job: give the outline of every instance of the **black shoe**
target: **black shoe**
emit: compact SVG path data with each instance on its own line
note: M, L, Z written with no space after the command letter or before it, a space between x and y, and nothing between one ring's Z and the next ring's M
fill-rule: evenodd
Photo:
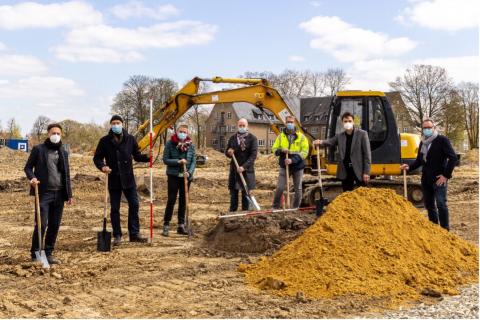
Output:
M169 225L164 225L163 227L162 236L168 237L169 235L169 229L170 229Z
M122 240L121 236L116 236L114 237L113 246L118 246L120 245Z
M177 229L177 234L186 235L188 235L188 233L186 229L185 228L184 224L180 224Z
M47 255L47 260L49 264L61 264L61 261L55 258L51 255L49 255L48 257Z
M142 235L133 235L135 236L130 236L130 242L136 242L145 243L149 240L145 237L140 236Z

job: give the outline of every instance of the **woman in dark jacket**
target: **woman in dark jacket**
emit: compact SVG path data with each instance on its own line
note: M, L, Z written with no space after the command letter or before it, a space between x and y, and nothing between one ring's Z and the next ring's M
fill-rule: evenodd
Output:
M179 194L178 219L177 233L184 235L189 234L185 228L185 212L186 208L185 197L185 189L184 176L187 175L188 179L188 189L190 188L196 164L195 149L191 139L188 135L188 125L180 125L176 132L166 144L163 156L163 162L167 165L166 172L168 179L168 198L164 217L163 236L169 236L170 222L172 218L174 206L176 202L177 194ZM184 173L184 164L186 164L187 171Z
M252 134L248 132L248 123L246 119L240 119L237 124L238 132L230 137L225 154L231 159L234 154L240 168L237 171L233 158L230 163L229 182L228 188L229 188L231 198L229 211L232 212L237 211L238 207L238 191L241 190L242 198L242 210L248 210L248 206L249 204L244 186L242 184L239 174L243 174L249 190L255 189L255 178L254 163L257 156L258 142L256 137Z

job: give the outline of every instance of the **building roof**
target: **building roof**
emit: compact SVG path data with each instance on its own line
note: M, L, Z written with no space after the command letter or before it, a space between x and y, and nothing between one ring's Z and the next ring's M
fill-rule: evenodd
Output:
M332 97L330 96L323 97L318 97L302 98L301 101L301 120L300 120L303 125L310 125L314 124L318 125L327 123L328 119L329 108L331 103ZM315 116L319 116L321 120L315 120ZM308 120L305 120L305 116L309 117Z
M272 120L265 119L264 117L260 118L258 116L263 114L261 110L255 106L251 104L243 102L236 102L232 103L232 107L239 118L243 118L247 119L251 123L269 123L272 121L275 123L280 122L275 118ZM300 99L296 97L283 97L285 102L293 112L296 118L300 120ZM263 109L269 116L273 116L273 113L267 109Z

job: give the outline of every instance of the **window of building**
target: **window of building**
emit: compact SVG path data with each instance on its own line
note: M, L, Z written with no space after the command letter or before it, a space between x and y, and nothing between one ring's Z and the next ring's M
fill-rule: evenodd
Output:
M404 127L403 130L404 133L408 133L408 127Z
M236 125L232 125L230 128L230 132L236 132Z
M272 147L274 143L274 140L270 140L269 142L269 146Z
M271 115L269 116L270 120L275 120L275 116L273 115Z
M270 126L269 128L269 132L270 134L274 134L274 132Z
M311 133L318 133L318 127L312 127L311 129Z
M259 139L258 142L258 146L265 146L265 140L263 139Z
M326 135L326 126L323 126L321 129L321 137L325 137Z
M218 119L219 117L219 113L217 112L215 112L215 119Z
M318 115L317 114L314 118L315 121L319 121L320 120L320 116Z
M227 114L227 119L231 119L232 118L232 114L233 113L229 112Z
M228 124L227 126L226 124L225 128L225 132L229 132L229 128L230 129Z
M308 121L310 118L310 116L304 116L304 121Z
M212 145L215 146L218 144L218 140L216 139L212 139Z
M213 124L211 127L211 132L214 133L215 131L215 127Z

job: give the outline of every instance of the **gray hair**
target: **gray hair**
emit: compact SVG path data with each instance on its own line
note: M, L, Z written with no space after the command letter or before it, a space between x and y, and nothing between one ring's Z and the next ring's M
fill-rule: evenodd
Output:
M423 123L428 122L432 123L432 124L435 128L435 122L430 118L425 118L424 120L423 118L422 124L423 126Z

